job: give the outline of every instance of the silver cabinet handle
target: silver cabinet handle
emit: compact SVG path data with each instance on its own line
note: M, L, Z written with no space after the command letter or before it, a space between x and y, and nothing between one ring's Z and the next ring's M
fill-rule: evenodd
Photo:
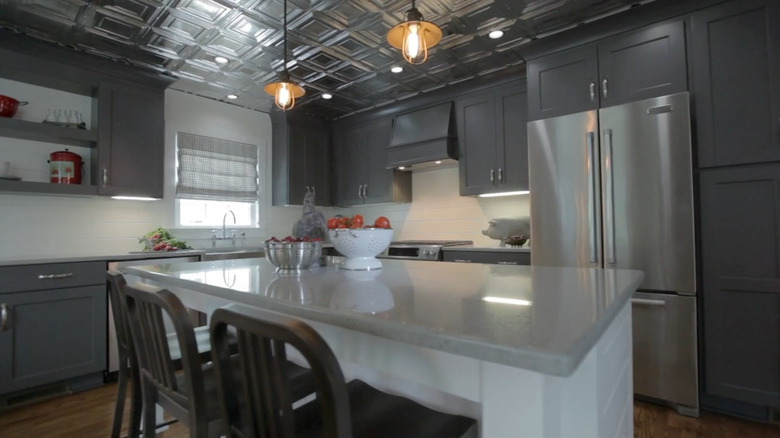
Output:
M8 327L9 323L9 307L7 303L2 303L0 306L0 331L6 331Z
M462 263L471 263L471 260L467 259L454 259L451 261L455 262Z
M496 263L500 265L518 265L518 262L514 261L497 261Z
M498 168L498 182L499 184L503 184L503 172L502 168Z
M647 306L664 307L666 304L666 302L662 300L644 299L636 298L632 298L631 300L632 304Z
M590 100L591 102L595 101L596 96L596 92L595 90L596 86L595 81L591 80L590 84L589 85L589 92Z
M363 184L359 185L358 193L358 197L362 199L362 189L363 185L361 185Z
M107 185L108 181L108 171L106 167L104 167L103 170L102 181L102 185L105 187Z
M494 184L495 180L495 173L494 169L491 169L490 172L490 180L491 184Z
M594 160L596 156L595 145L595 136L594 132L586 132L586 138L587 146L586 153L587 157L588 201L589 235L590 233L590 263L598 263L597 235L596 226L597 228L596 219L597 205L598 201L596 197L597 190L596 185L596 177L594 169Z
M604 222L605 224L607 263L612 264L616 264L615 243L614 204L614 180L613 175L614 165L612 157L613 153L613 133L611 129L605 129L604 136L606 141L605 150L605 161L606 165L605 172L605 215Z
M602 82L602 94L604 99L607 99L608 97L608 81L606 77L605 76Z
M364 185L363 186L363 199L367 199L367 184L366 184Z
M75 274L71 273L61 273L59 274L39 274L38 277L39 280L52 279L60 279L72 277Z

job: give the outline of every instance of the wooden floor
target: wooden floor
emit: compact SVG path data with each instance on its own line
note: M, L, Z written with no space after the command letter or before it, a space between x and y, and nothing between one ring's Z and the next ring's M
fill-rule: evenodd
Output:
M106 438L110 435L116 392L116 383L104 385L100 388L19 407L0 413L0 438ZM705 412L697 419L679 415L671 409L640 402L635 402L635 438L780 438L780 426L763 424ZM184 438L189 436L187 429L181 424L173 424L168 431L160 435L165 438Z

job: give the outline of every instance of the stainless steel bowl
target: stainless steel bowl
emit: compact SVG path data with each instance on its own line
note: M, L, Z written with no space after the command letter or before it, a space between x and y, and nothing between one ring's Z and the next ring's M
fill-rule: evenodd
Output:
M265 245L266 258L281 271L290 271L307 269L320 260L322 252L322 242L266 242Z

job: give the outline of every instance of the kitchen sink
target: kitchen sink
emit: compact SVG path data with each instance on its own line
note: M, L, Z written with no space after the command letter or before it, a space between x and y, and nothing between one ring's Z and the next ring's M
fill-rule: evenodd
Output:
M260 258L265 257L265 251L263 247L224 247L222 248L210 248L205 250L205 254L201 255L201 260L205 261L222 260L253 258Z

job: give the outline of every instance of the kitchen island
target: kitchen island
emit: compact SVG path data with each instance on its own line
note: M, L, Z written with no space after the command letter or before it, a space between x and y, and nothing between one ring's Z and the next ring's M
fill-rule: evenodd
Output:
M347 378L361 378L387 391L407 394L435 408L478 418L482 437L618 437L633 435L631 332L630 297L642 278L642 272L633 271L382 260L383 268L375 271L347 271L328 265L298 273L278 273L266 259L239 260L127 267L125 272L152 284L170 289L189 307L208 313L223 305L241 305L269 309L307 320L326 340L338 357Z

